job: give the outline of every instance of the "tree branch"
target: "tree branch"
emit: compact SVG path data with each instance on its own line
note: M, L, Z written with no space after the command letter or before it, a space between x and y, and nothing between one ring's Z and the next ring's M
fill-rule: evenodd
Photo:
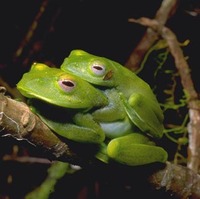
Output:
M200 184L200 175L197 174L189 168L179 165L172 164L168 162L167 163L165 168L155 172L154 174L150 176L149 181L153 184L156 189L159 189L165 187L165 190L168 191L172 192L176 197L177 198L186 199L190 198L191 199L195 199L200 198L200 188L199 190Z
M168 18L172 16L174 13L177 7L177 0L163 0L161 6L157 12L155 16L154 22L156 22L156 28L148 27L140 42L138 44L129 57L126 63L125 64L126 67L133 71L137 71L138 70L143 59L145 55L152 45L159 39L160 35L160 31L166 22ZM129 19L129 22L137 22L137 20L133 19Z
M68 144L64 142L47 127L36 115L32 113L28 106L25 103L17 101L5 96L5 88L0 87L0 124L1 132L2 136L11 136L18 140L27 140L31 144L42 149L44 151L48 153L50 159L55 159L69 162L73 164L83 165L85 164L89 164L88 160L84 159L80 157L70 148Z
M187 163L189 168L195 170L197 173L200 167L200 101L198 98L198 94L195 89L193 83L190 72L190 69L185 59L182 51L175 35L169 28L165 27L163 27L162 33L162 37L167 41L169 48L170 51L175 60L175 63L177 68L180 75L182 84L187 97L188 97L188 101L189 113L190 121L188 125L189 138L188 155L188 159Z
M47 158L51 157L52 159L79 165L90 169L94 168L98 174L104 172L108 178L109 175L116 176L121 175L119 182L123 175L125 177L124 182L129 181L131 186L138 185L139 182L147 184L155 190L160 189L170 192L182 199L187 199L190 195L190 199L200 198L200 192L199 188L200 184L200 176L188 168L179 165L175 165L169 162L165 164L161 164L146 165L138 167L128 167L121 165L111 164L107 165L94 160L93 158L88 159L84 156L79 155L74 152L74 147L61 139L50 130L37 116L32 113L26 104L12 99L4 95L6 90L1 87L0 91L0 105L1 109L0 116L0 127L2 130L0 131L2 136L8 135L20 140L26 140L33 145L42 149L50 154ZM103 169L104 170L98 173L98 169ZM120 168L117 170L112 168Z

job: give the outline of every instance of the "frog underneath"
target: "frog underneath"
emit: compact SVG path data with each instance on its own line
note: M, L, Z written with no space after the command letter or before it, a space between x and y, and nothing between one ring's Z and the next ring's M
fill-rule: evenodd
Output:
M31 68L31 70L23 75L22 79L18 82L17 87L20 92L26 97L30 99L30 104L34 112L38 114L43 121L53 130L60 135L74 141L86 143L100 143L104 141L105 135L103 131L100 126L87 111L94 107L104 106L108 104L108 100L106 96L101 92L95 88L85 81L73 75L67 73L59 69L55 68L51 68L44 64L40 63L34 63Z
M50 68L44 64L38 63L34 63L29 72L25 74L17 85L17 87L26 98L38 99L48 104L47 106L50 113L56 114L55 119L49 119L49 116L43 108L44 106L34 100L32 102L32 108L50 128L62 136L78 142L91 143L100 144L100 151L96 155L97 158L107 163L112 159L118 162L132 166L146 164L154 162L165 162L167 158L167 152L162 148L156 145L140 132L131 132L133 131L129 117L128 117L119 93L114 89L107 90L103 91L95 88L87 82L76 76L56 68ZM117 133L111 136L107 134L111 132L116 125L118 123ZM62 121L57 119L57 117L62 119ZM98 109L93 110L94 106ZM57 113L53 111L57 109ZM106 141L105 138L105 132L106 134ZM128 125L128 130L126 129Z

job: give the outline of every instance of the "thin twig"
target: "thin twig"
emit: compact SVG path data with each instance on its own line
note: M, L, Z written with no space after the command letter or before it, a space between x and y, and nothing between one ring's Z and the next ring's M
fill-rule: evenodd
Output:
M159 22L154 19L152 20L147 18L143 18L131 20L142 25L148 26L149 28L147 29L152 29L152 31L159 33L162 38L165 39L168 45L170 52L174 58L176 67L177 68L181 78L181 81L183 88L188 100L188 104L190 121L188 125L189 138L188 155L188 167L196 172L198 172L200 165L200 102L198 98L198 94L195 89L193 83L190 72L190 68L184 57L184 55L175 34L168 28L164 26L162 25L164 24L159 25ZM162 29L159 28L162 27ZM143 42L142 40L141 43Z
M157 25L158 25L155 32L155 29L152 29L152 26L147 28L147 29L141 40L130 55L126 63L125 64L126 67L133 71L137 71L138 70L143 59L145 55L152 45L158 40L160 35L159 33L162 28L168 19L170 17L174 14L177 7L178 1L176 0L163 0L161 6L158 10L155 16L154 23L156 20ZM135 22L134 19L129 19L129 22Z
M162 37L167 41L169 48L169 49L175 60L175 63L177 68L180 75L182 84L187 97L188 97L188 101L189 113L190 121L188 125L189 138L188 155L188 163L187 163L189 168L197 172L198 172L200 165L200 102L198 98L198 94L195 89L193 83L190 72L190 69L188 64L185 59L182 51L175 35L169 28L165 27L164 27L162 31Z
M41 18L44 12L45 11L48 4L48 0L43 0L43 1L39 9L39 11L35 17L29 29L28 30L28 31L24 38L20 44L18 48L14 54L14 60L20 57L24 49L28 42L30 42L31 39L34 35L34 33L39 23L38 23L40 18Z

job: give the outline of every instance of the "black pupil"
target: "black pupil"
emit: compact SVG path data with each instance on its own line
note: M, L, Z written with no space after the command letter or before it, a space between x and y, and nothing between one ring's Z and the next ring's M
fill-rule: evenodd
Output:
M63 81L63 84L69 87L74 87L74 83L73 83L70 81Z
M102 67L100 66L92 66L97 70L102 70Z

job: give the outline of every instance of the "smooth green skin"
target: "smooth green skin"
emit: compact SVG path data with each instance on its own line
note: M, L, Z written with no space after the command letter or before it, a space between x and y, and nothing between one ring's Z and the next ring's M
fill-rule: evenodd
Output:
M168 155L166 151L162 147L156 146L154 142L149 139L140 129L136 128L127 116L126 112L124 108L124 105L121 100L119 93L114 89L104 91L109 100L109 105L102 108L98 109L92 114L93 118L99 122L106 136L106 141L103 143L101 143L101 146L98 152L95 156L100 160L106 163L110 163L110 160L114 160L117 162L130 166L135 166L147 164L157 162L166 162ZM112 117L109 117L109 112Z
M26 97L32 99L37 99L46 102L56 109L55 107L63 107L63 110L67 110L66 113L66 120L64 115L60 116L58 112L58 117L62 117L61 120L54 120L50 119L46 113L48 109L44 110L44 103L41 109L38 105L38 103L32 103L32 110L39 115L42 120L53 130L60 135L74 141L88 143L99 143L103 142L105 138L105 134L100 126L87 111L94 107L104 106L108 104L108 99L102 92L95 88L87 82L73 75L56 68L51 68L44 64L38 63L34 63L31 68L31 70L23 75L22 79L18 82L17 87L20 92ZM69 123L69 116L67 117L68 114L72 119L72 123ZM51 110L48 114L55 114Z
M106 163L109 163L111 159L123 164L131 166L135 166L147 164L155 162L166 162L168 155L166 151L162 147L156 146L154 142L149 139L141 130L135 127L127 115L124 105L121 99L121 95L117 91L116 89L108 89L103 92L109 100L109 104L107 106L98 109L92 113L93 118L98 121L102 128L106 136L106 142L102 143L99 151L96 155L97 158Z
M133 133L133 126L130 120L127 116L121 96L116 89L108 89L103 92L95 88L85 81L71 74L69 74L59 69L49 67L41 63L37 63L32 66L30 71L24 75L17 85L17 87L24 96L34 99L38 99L54 106L45 108L43 103L41 108L36 101L32 101L31 107L47 125L58 134L69 139L79 142L100 144L100 149L96 156L100 160L107 163L112 159L118 162L132 166L146 164L157 161L162 162L166 160L167 154L161 147L154 146L145 135L138 135L138 133ZM67 117L61 115L63 121L51 119L46 111L49 110L54 115L58 116L63 109L65 114L67 109L69 116ZM58 82L62 81L67 82L67 88L63 89ZM95 106L100 108L90 114L88 111ZM105 132L108 139L108 144L103 143L105 136ZM55 109L55 107L60 109L57 115L52 109ZM69 123L69 117L72 117L72 123ZM125 139L127 135L131 137L131 139ZM150 152L152 156L148 156ZM157 154L156 157L152 154ZM146 140L144 144L144 139Z
M163 135L163 118L164 120L163 113L156 98L149 85L135 74L128 69L116 62L103 57L96 56L88 53L82 50L73 50L68 57L67 56L61 66L61 69L71 74L78 76L94 85L100 86L108 88L115 88L119 92L122 103L123 102L125 110L129 117L132 122L143 132L145 132L153 137L157 138L161 138Z
M117 63L102 57L98 57L81 50L73 50L67 58L66 57L61 67L61 69L70 73L78 76L95 85L102 86L102 90L109 99L109 105L99 109L92 114L95 119L99 122L106 135L107 138L112 139L108 144L102 144L100 150L96 155L97 158L107 163L109 162L110 158L118 162L129 165L141 165L156 162L165 162L167 159L167 153L163 148L153 145L146 141L148 138L145 134L143 135L140 133L145 132L156 138L161 138L163 134L163 114L156 98L149 86L149 85L130 71ZM93 71L92 67L96 66L97 71ZM135 125L139 128L134 129ZM140 132L139 134L134 132Z
M99 109L92 113L93 118L99 122L103 130L106 135L106 142L102 143L98 153L96 155L97 158L106 163L110 163L110 160L114 160L119 163L131 166L135 166L147 164L157 162L166 162L168 155L166 151L162 147L156 146L154 142L146 135L132 123L125 110L120 94L114 89L108 89L104 91L109 100L109 105Z
M130 120L125 110L123 103L119 94L116 90L117 89L108 89L104 91L103 92L107 97L109 101L108 105L101 108L101 107L92 113L91 113L95 121L97 121L101 126L107 138L111 139L125 135L132 132L135 128L133 124Z
M133 133L111 140L108 144L107 149L107 153L109 157L122 164L124 164L130 166L135 166L147 164L157 162L163 162L163 163L167 161L168 155L166 151L161 147L157 146L155 146L154 142L152 142L145 136L141 134L137 133Z

